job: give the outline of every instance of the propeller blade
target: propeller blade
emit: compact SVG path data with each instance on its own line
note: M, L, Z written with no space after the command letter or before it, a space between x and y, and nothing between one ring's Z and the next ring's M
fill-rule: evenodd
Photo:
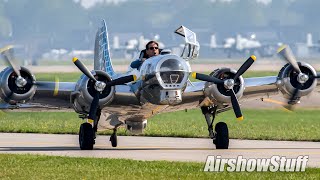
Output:
M111 81L106 83L106 86L112 86L119 85L131 82L132 81L136 81L137 78L136 75L131 75L127 76L124 76L117 79L115 79Z
M11 91L10 94L3 99L4 101L10 104L12 104L11 99L11 98L14 93L15 92ZM15 103L15 102L14 101L14 103Z
M246 70L247 72L247 70L253 63L256 59L256 56L252 55L242 64L242 65L239 69L235 75L233 79L235 80L239 78L239 76L241 76Z
M278 52L279 55L285 60L291 64L296 71L296 72L301 73L301 71L297 62L297 61L294 56L289 46L288 45L284 45L280 47L277 52Z
M281 101L276 100L267 98L261 98L262 101L276 104L281 105L282 105L285 111L288 112L292 112L293 108L293 107L292 105L288 105L288 104Z
M73 63L79 68L79 70L89 78L95 82L97 82L97 80L95 78L88 69L78 58L74 57L73 59Z
M212 82L216 84L223 84L224 82L224 81L215 77L204 74L194 72L190 75L195 79L201 80L203 81Z
M238 102L237 98L233 89L232 89L228 92L230 92L231 101L233 108L235 114L238 120L243 120L243 117L241 111L240 106Z
M14 72L18 75L16 76L21 76L20 72L21 68L20 66L16 65L14 56L13 47L12 45L9 45L5 47L0 49L0 52L3 56L6 62L9 66L13 68Z
M288 104L292 105L296 99L297 97L297 95L299 91L302 87L302 84L299 83L297 87L298 88L295 88L293 93L288 102Z
M91 103L90 109L88 117L88 121L90 122L94 122L96 119L96 114L99 104L99 97L100 93L97 91L96 90L93 98L93 99Z
M268 98L261 98L262 101L267 102L268 102L280 105L285 106L288 104L281 101L276 100Z
M317 76L310 75L309 78L311 79L316 78L320 78L320 74L315 75Z

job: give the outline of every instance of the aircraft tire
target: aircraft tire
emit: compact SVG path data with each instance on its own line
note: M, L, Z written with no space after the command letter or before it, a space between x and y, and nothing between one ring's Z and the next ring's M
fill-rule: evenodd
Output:
M112 147L117 147L117 135L116 134L112 134L110 137L110 139Z
M223 122L218 122L220 123L217 123L215 127L216 135L216 140L215 138L214 142L216 146L216 149L228 149L229 143L229 136L227 124Z
M91 150L93 149L94 141L94 131L91 124L89 123L83 123L82 125L81 123L79 134L79 141L80 149L83 150Z

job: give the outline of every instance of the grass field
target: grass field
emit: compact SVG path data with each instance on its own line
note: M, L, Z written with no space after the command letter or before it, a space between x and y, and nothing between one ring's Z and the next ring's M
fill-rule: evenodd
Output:
M59 81L62 82L74 82L78 81L80 77L82 74L81 72L77 73L36 73L35 76L37 80L44 81L55 81L55 77L59 78Z
M56 157L33 155L16 155L0 154L0 179L118 179L116 180L123 179L215 179L219 178L224 179L318 179L319 177L320 169L312 168L307 168L305 172L279 172L275 173L271 172L226 172L203 172L204 163L179 162L157 161L140 161L120 159L81 158L61 157Z
M222 121L227 122L229 129L230 137L240 139L257 139L280 140L295 140L320 141L320 125L319 120L320 114L319 110L305 109L300 109L294 112L286 112L280 109L272 109L274 110L264 109L255 110L249 109L242 109L245 119L240 122L236 120L232 111L229 111L218 115L215 122ZM78 118L76 113L70 112L13 112L0 115L0 132L7 132L46 133L62 133L77 134L82 121ZM199 110L191 110L187 112L182 111L171 113L160 114L153 117L148 121L148 126L145 131L145 136L162 136L185 137L208 137L207 125L203 116ZM117 133L120 135L128 135L123 128ZM110 134L112 131L104 131L100 134Z

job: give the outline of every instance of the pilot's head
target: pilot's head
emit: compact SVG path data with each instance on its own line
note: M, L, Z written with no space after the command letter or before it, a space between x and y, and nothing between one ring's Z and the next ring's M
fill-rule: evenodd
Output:
M159 55L159 47L157 42L155 41L149 41L146 45L146 53L148 57L148 58Z

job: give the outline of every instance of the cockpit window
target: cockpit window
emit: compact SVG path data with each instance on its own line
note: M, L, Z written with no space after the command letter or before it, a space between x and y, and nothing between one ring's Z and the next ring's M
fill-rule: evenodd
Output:
M175 59L169 59L165 61L161 64L160 71L183 71L185 70L182 63L179 61Z

